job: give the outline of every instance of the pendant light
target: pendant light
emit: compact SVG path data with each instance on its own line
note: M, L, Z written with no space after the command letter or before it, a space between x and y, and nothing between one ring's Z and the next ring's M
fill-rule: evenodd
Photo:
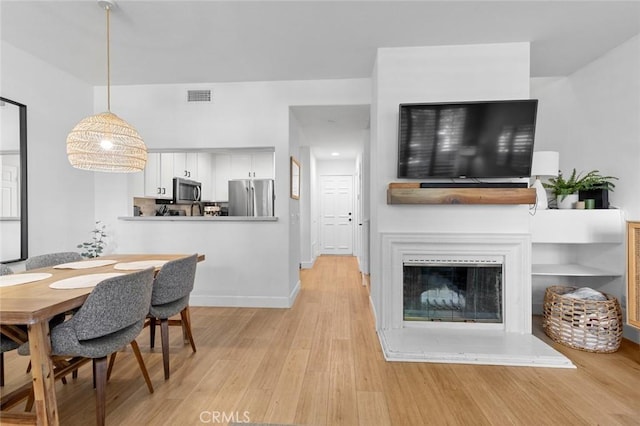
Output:
M110 107L110 46L109 41L110 19L110 10L114 7L114 2L110 0L101 0L97 3L106 10L107 44L107 111L84 118L73 128L67 137L67 153L69 161L73 167L92 171L111 172L138 172L144 169L147 158L147 149L142 139L134 127L111 112Z

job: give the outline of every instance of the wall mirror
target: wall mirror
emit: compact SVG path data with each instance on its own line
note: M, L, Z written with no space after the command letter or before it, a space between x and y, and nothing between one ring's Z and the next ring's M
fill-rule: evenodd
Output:
M0 235L2 235L0 246L0 262L5 263L25 260L28 256L27 190L27 113L26 105L4 98L0 97L0 181L1 185L0 198Z

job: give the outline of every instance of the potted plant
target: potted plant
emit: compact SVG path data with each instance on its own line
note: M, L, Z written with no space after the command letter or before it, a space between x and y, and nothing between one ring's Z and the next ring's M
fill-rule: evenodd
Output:
M608 195L609 191L613 191L615 187L613 180L617 180L619 178L612 176L604 176L599 173L599 170L593 170L583 177L583 183L582 187L579 191L579 200L594 199L596 209L609 209L609 202Z
M577 173L575 168L574 168L569 178L566 180L561 171L557 177L550 178L543 186L552 190L557 200L558 209L570 209L579 200L579 192L583 187L584 177Z
M86 258L95 258L99 257L102 253L106 245L106 241L107 235L105 231L106 226L99 221L96 221L95 229L91 231L92 235L91 241L85 242L76 246L84 251L80 254Z

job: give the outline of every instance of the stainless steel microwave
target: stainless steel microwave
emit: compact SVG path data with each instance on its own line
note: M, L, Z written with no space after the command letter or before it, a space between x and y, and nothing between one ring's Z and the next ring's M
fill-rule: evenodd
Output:
M201 201L201 183L196 181L177 177L173 177L173 200L175 204L189 204Z

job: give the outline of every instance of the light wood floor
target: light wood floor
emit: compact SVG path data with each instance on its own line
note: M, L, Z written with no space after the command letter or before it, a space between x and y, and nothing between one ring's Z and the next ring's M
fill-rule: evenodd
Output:
M164 382L160 350L149 351L147 329L138 339L155 388L155 394L148 393L131 352L120 354L107 389L107 423L113 425L177 425L226 424L228 420L309 425L616 425L640 425L640 348L627 340L615 354L592 354L553 344L578 366L575 370L562 369L385 362L378 343L369 306L367 288L363 287L355 259L350 257L320 257L313 269L301 272L302 288L293 309L192 308L191 313L198 352L193 354L188 346L182 346L180 328L171 327L171 378ZM94 422L94 401L90 366L85 366L76 381L56 384L62 425L86 425ZM14 353L6 354L7 390L29 378L24 372L28 360ZM542 336L537 324L536 334Z

